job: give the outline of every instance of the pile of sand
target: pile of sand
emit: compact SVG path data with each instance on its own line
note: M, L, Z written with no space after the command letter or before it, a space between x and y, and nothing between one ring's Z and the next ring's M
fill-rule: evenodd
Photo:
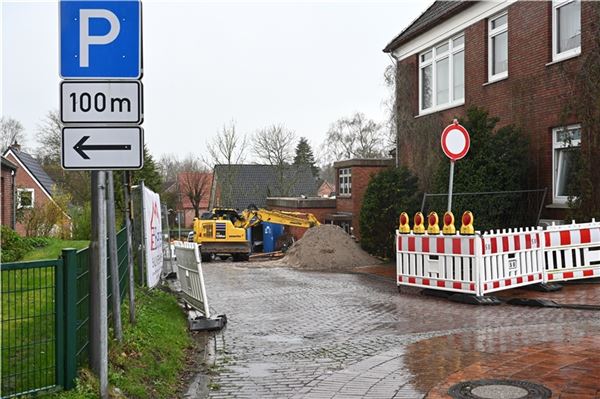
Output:
M294 243L286 253L285 257L277 262L287 266L306 269L317 270L349 270L357 267L377 264L381 262L362 250L358 244L340 227L333 225L320 225L307 230L301 239Z

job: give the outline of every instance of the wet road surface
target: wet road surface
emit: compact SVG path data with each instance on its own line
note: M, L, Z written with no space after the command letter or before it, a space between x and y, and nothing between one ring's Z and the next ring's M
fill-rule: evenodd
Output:
M305 272L283 268L259 267L255 264L240 264L228 262L203 263L211 309L227 315L228 326L213 337L215 360L208 377L208 390L191 394L187 397L236 398L445 398L450 385L469 379L500 378L524 379L543 384L554 391L553 398L600 398L600 338L600 311L506 306L478 306L459 304L436 298L420 296L417 290L405 288L399 294L393 280L370 274ZM594 301L600 294L600 285L587 286L587 300ZM580 302L586 298L579 290L572 290Z

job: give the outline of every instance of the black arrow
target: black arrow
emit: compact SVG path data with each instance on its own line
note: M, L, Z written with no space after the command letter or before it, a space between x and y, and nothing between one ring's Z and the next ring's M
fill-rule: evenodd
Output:
M83 151L91 151L98 150L102 151L107 150L131 150L131 145L127 144L113 144L91 145L83 145L91 136L83 136L77 143L73 148L83 159L90 159L88 155Z

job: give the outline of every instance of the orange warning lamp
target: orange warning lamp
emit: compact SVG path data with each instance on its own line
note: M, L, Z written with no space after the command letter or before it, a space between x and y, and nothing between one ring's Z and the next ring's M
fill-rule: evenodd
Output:
M436 235L440 233L439 222L439 218L436 212L433 211L429 213L428 218L428 226L427 230L428 234L431 234Z
M472 212L468 211L465 211L462 216L462 221L461 219L462 224L460 230L460 234L467 235L472 235L475 233L473 224L474 218Z
M455 219L453 214L451 211L447 211L444 215L444 217L443 221L444 225L442 230L444 235L451 235L456 234L456 229L454 223L455 223Z
M425 232L424 221L424 217L422 213L421 212L417 212L414 217L414 221L413 232L415 234L424 234Z
M407 213L403 211L400 215L399 220L399 232L402 234L406 234L410 233L409 217Z

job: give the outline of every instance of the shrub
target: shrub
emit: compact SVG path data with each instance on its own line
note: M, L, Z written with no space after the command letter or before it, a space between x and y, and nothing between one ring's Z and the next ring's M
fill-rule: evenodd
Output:
M50 238L46 237L24 237L23 239L30 247L35 248L41 248L47 246L50 242Z
M1 250L0 253L0 262L16 262L23 258L25 254L33 249L33 248L29 242L21 237L13 230L5 226L1 226L0 231L1 236L0 243Z
M90 240L91 236L91 224L92 220L91 209L91 205L89 201L83 205L85 206L75 209L70 212L72 216L72 235L74 240Z
M470 133L471 142L469 151L465 157L455 163L453 192L479 192L523 190L527 188L528 152L528 142L518 129L513 126L506 126L494 131L499 119L488 115L488 111L472 106L467 111L466 119L459 121ZM525 224L535 223L537 211L533 211L535 204L527 194L503 194L499 195L454 196L452 209L459 227L462 212L469 210L474 213L476 230L484 230L523 226ZM446 160L440 164L435 179L437 192L447 192L450 166L450 162ZM435 206L427 207L442 214L447 209L447 197L434 202Z
M400 213L404 211L412 214L418 210L420 194L418 192L418 179L405 167L382 170L371 179L364 195L359 221L360 225L361 247L373 255L391 259L395 254L394 241Z

